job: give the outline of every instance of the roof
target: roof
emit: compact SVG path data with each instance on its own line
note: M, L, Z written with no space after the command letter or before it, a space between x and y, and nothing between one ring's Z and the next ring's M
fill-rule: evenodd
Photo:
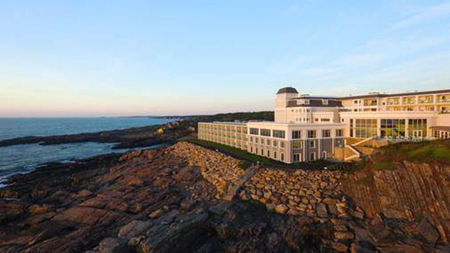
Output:
M295 88L291 87L286 87L279 89L277 93L278 94L293 93L299 94L298 93L298 92Z
M450 126L432 126L429 128L436 130L450 131Z
M400 93L386 94L373 94L361 95L353 96L341 97L338 99L351 99L366 98L385 97L405 96L414 95L432 94L445 93L450 93L450 89L444 89L440 90L424 91Z

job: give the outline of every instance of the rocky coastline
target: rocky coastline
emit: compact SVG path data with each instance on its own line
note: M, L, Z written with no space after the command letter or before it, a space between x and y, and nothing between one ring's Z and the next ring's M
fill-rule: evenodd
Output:
M142 147L147 147L165 143L173 143L179 138L186 136L192 133L192 128L193 122L184 120L179 120L163 125L156 125L123 129L107 131L103 131L92 133L85 133L66 135L44 136L28 136L4 140L0 140L0 147L24 144L33 144L38 143L41 145L54 145L72 143L90 142L107 143L115 143L113 149L133 148Z
M373 192L362 195L359 191L369 191L357 183L361 175L335 171L313 170L294 170L252 167L246 170L240 169L238 160L220 153L185 142L179 142L174 145L154 150L131 151L124 154L104 155L67 164L62 163L46 165L28 174L11 176L8 187L0 190L0 252L7 252L334 252L449 252L447 230L439 229L434 216L427 216L428 209L418 212L413 212L411 217L395 215L387 204L381 208L369 208L376 197ZM433 200L448 209L448 188L443 187ZM441 168L443 180L448 183L449 166ZM382 199L397 197L392 193L380 195ZM427 198L435 193L423 191L420 197ZM449 226L445 221L446 213L440 226ZM378 192L383 187L378 183ZM365 198L372 202L365 204Z

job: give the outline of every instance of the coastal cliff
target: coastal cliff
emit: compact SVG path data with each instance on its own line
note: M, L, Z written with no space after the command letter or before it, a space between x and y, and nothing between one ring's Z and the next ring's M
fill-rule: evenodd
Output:
M341 171L276 169L253 167L242 170L238 160L220 153L185 142L180 142L172 146L155 150L134 151L119 155L111 155L82 160L72 164L50 164L31 173L12 177L7 187L0 190L0 252L7 252L181 252L275 252L377 252L446 252L450 249L447 240L448 223L444 222L448 214L448 167L440 167L441 174L435 174L435 168L412 164L399 167L394 173L415 173L416 180L425 180L427 187L416 193L418 198L428 199L412 208L415 198L406 199L401 203L395 203L414 187L419 187L415 181L408 182L401 174L389 177L402 179L394 181L386 180L392 172L386 171L379 175L374 174L376 187L371 189L366 183L364 169L351 174ZM439 207L440 215L434 214ZM389 190L388 186L397 188Z
M369 217L373 217L382 212L387 217L403 219L411 221L420 221L425 218L432 223L438 230L441 240L448 243L450 236L450 166L437 163L415 163L405 161L394 164L392 169L379 170L371 168L360 171L346 177L342 184L345 193L351 197L355 204L363 209Z

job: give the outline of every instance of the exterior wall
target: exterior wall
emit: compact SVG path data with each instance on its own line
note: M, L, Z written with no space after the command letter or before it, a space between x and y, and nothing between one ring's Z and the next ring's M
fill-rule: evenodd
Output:
M336 130L344 131L344 125L339 123L323 124L288 124L269 122L248 122L247 126L249 133L248 138L249 142L248 147L248 152L264 156L276 160L282 161L286 163L294 163L294 155L298 155L299 162L311 161L311 154L315 153L315 159L323 158L323 150L327 153L327 158L333 157L334 147L343 145L343 136L336 136ZM279 138L272 136L261 136L261 129L269 129L273 134L273 130L280 130L285 132L284 138ZM316 137L312 138L308 138L308 131L311 130L316 131ZM330 130L330 137L325 137L321 135L323 130ZM295 139L293 135L293 131L300 131L300 138ZM252 134L250 129L259 129L258 134ZM278 152L275 158L274 152ZM312 141L315 145L310 145ZM279 144L283 142L283 147ZM281 159L281 154L283 154L283 159ZM260 143L262 139L264 143ZM275 141L276 146L273 145ZM269 141L269 146L267 141Z
M355 131L355 127L353 127L353 134L350 132L352 129L350 125L351 120L353 119L353 125L357 119L373 119L377 120L377 132L376 136L381 136L381 119L398 119L405 120L406 126L405 133L406 131L405 137L410 137L410 134L408 120L411 119L427 119L427 133L425 137L432 137L431 131L430 127L436 126L436 119L438 116L438 112L399 112L382 111L378 112L343 112L340 114L341 118L346 127L345 137L357 137ZM369 135L365 137L370 137Z
M219 143L225 145L226 145L245 150L247 149L247 129L245 123L238 123L216 122L199 122L198 125L198 139Z
M450 92L443 92L439 93L432 92L423 94L419 93L415 94L413 93L406 95L387 95L381 94L370 96L366 96L343 98L341 100L343 107L353 112L362 111L421 111L426 112L430 111L439 112L450 112ZM372 101L376 101L376 104L373 104Z

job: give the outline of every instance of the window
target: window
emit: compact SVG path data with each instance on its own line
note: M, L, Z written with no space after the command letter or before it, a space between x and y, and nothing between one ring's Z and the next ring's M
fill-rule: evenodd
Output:
M271 132L270 129L260 129L260 135L263 136L269 136L269 137L271 136Z
M323 151L322 156L323 159L326 159L327 157L327 152L325 151Z
M259 129L257 128L250 128L250 134L254 135L258 135L259 133Z
M274 152L274 158L277 159L277 154L278 153Z
M336 129L336 137L342 137L343 135L343 130L341 129Z
M280 147L283 148L285 147L284 142L280 141Z
M261 149L261 155L264 155L264 151L265 150Z
M330 122L330 119L328 118L321 118L321 122Z
M277 147L277 143L278 144L276 140L273 141L273 146L276 147Z
M357 104L359 102L356 100L354 100L354 104Z
M278 138L283 138L284 140L285 136L285 131L283 130L273 130L273 137Z
M311 152L313 153L310 153L310 161L312 161L316 160L315 152Z
M315 118L315 122L318 122L320 120L317 118Z
M297 131L292 131L292 139L301 139L301 131L299 130L295 130Z
M302 147L302 141L295 140L297 141L293 141L292 144L292 148L295 149L301 149Z
M271 145L271 141L268 139L267 138L266 143L269 147Z
M355 122L355 137L360 138L366 138L370 137L378 135L377 134L377 120L375 119L356 119Z
M300 160L300 154L294 154L293 157L293 162L299 162Z
M327 99L323 99L322 102L323 105L328 105L328 100Z
M253 153L253 147L250 147L250 152Z
M312 139L310 138L316 138L316 131L314 130L308 130L308 138Z
M267 156L270 157L270 150L267 150Z
M404 119L381 119L380 124L380 135L383 137L389 136L390 137L397 137L401 136L404 137L405 135L405 127L406 129L405 123L406 123Z
M311 104L310 103L310 100L304 100L304 104L307 105Z
M408 134L410 137L426 137L427 135L427 120L425 119L409 119L409 123Z
M255 148L255 152L257 155L258 151L258 148Z
M253 137L250 137L250 142L253 142Z
M284 161L284 153L281 153L281 161Z
M310 141L309 144L310 149L311 148L315 148L315 141Z
M322 136L323 138L327 138L331 137L331 131L329 130L322 130Z

